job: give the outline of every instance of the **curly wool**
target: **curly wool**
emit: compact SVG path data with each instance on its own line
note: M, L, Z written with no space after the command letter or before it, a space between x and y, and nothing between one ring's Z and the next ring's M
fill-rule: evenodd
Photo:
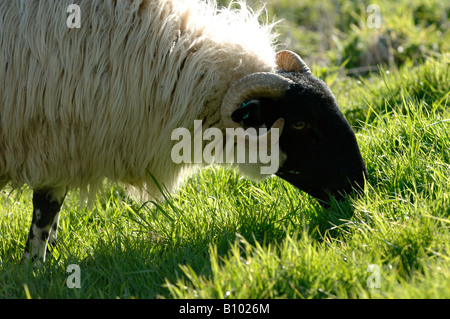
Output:
M275 68L272 26L267 23L262 26L258 21L262 11L252 12L242 3L239 9L217 9L215 2L174 0L80 0L76 2L81 8L81 29L68 29L66 22L68 15L66 9L73 1L0 0L0 188L9 183L15 188L27 184L34 189L79 188L91 197L98 190L105 178L113 182L124 182L146 190L153 196L158 194L148 172L172 191L193 167L186 164L174 164L171 160L171 132L178 127L193 128L194 119L202 119L204 128L212 126L221 128L220 109L221 100L230 84L243 76L260 71L272 72Z

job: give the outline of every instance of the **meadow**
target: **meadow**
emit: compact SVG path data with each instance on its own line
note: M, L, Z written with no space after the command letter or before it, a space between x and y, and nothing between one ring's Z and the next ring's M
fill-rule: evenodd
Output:
M450 68L449 4L438 0L376 1L381 15L380 24L373 27L367 1L270 0L266 5L269 21L282 19L277 26L279 47L294 50L302 56L316 76L326 81L335 95L341 109L354 129L369 173L364 196L334 203L328 208L322 208L316 200L275 176L256 184L225 168L211 167L192 176L176 194L168 194L160 184L165 201L151 203L132 201L122 185L107 186L90 208L80 204L79 193L68 193L61 215L57 250L42 268L20 263L32 216L31 191L5 188L0 193L0 298L319 298L450 298ZM80 272L79 288L71 286L69 265L76 265ZM261 5L258 1L247 2L255 8Z

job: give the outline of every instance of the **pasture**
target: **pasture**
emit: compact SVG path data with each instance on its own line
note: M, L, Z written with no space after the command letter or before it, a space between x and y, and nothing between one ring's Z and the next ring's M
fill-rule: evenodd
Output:
M381 16L380 25L373 26L367 1L270 0L267 5L269 19L284 19L277 25L279 47L299 52L316 76L327 82L356 134L369 174L364 197L335 202L328 208L322 208L316 200L275 176L257 184L228 169L213 167L199 172L188 179L177 193L169 194L159 185L166 200L154 203L135 201L128 196L123 185L106 185L90 208L80 201L78 192L73 191L68 194L62 209L57 250L44 266L37 268L20 262L32 217L31 191L26 188L19 190L6 187L0 193L0 298L373 298L450 298L450 39L449 4L439 1L377 1ZM80 278L73 277L68 265L76 265ZM259 2L247 2L258 8Z

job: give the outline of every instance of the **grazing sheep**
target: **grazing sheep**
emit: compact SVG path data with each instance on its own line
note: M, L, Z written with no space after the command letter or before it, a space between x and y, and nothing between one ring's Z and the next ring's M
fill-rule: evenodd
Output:
M77 0L81 15L81 28L68 28L66 8L74 1L0 0L0 188L9 183L15 188L26 184L33 189L33 219L24 255L25 259L45 259L47 248L53 245L56 238L60 207L68 190L78 188L92 197L105 179L121 182L149 191L150 196L159 196L148 172L173 192L193 167L205 164L175 163L171 159L171 150L176 141L171 141L171 133L178 128L188 128L192 133L194 120L202 120L203 129L217 128L225 133L226 128L270 128L266 134L257 136L247 135L248 140L261 140L276 132L282 135L272 147L280 147L280 163L276 174L301 189L320 199L327 200L329 194L338 197L354 188L362 189L367 172L353 132L339 109L333 96L325 84L313 76L300 57L288 50L275 54L273 43L274 38L270 25L261 26L258 22L259 13L254 13L242 5L240 9L217 9L215 3L177 0ZM256 179L265 178L258 171L262 163L234 164L245 174Z

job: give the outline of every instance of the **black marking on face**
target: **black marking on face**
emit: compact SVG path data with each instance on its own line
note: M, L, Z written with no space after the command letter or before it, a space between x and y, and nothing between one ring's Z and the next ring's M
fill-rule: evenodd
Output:
M241 107L234 111L231 116L233 121L240 123L242 123L244 129L251 127L257 128L265 126L264 111L266 104L262 103L261 99L254 99L242 103Z
M287 125L280 139L280 149L287 154L287 158L277 174L284 179L313 196L324 201L329 201L329 194L340 200L352 192L353 188L361 191L364 187L364 181L367 176L367 170L361 156L355 135L348 122L337 106L336 100L324 82L310 75L304 77L286 94L285 109ZM302 123L300 131L298 127L298 122Z
M361 155L354 132L342 113L339 109L335 98L326 84L309 73L279 72L283 77L290 79L293 83L283 96L275 100L264 97L254 97L249 101L244 101L242 107L233 112L232 119L246 127L265 127L270 128L278 118L284 118L284 128L279 140L280 152L285 154L285 158L276 174L298 188L321 200L327 201L331 195L340 200L355 189L362 193L364 182L367 177L367 170Z

